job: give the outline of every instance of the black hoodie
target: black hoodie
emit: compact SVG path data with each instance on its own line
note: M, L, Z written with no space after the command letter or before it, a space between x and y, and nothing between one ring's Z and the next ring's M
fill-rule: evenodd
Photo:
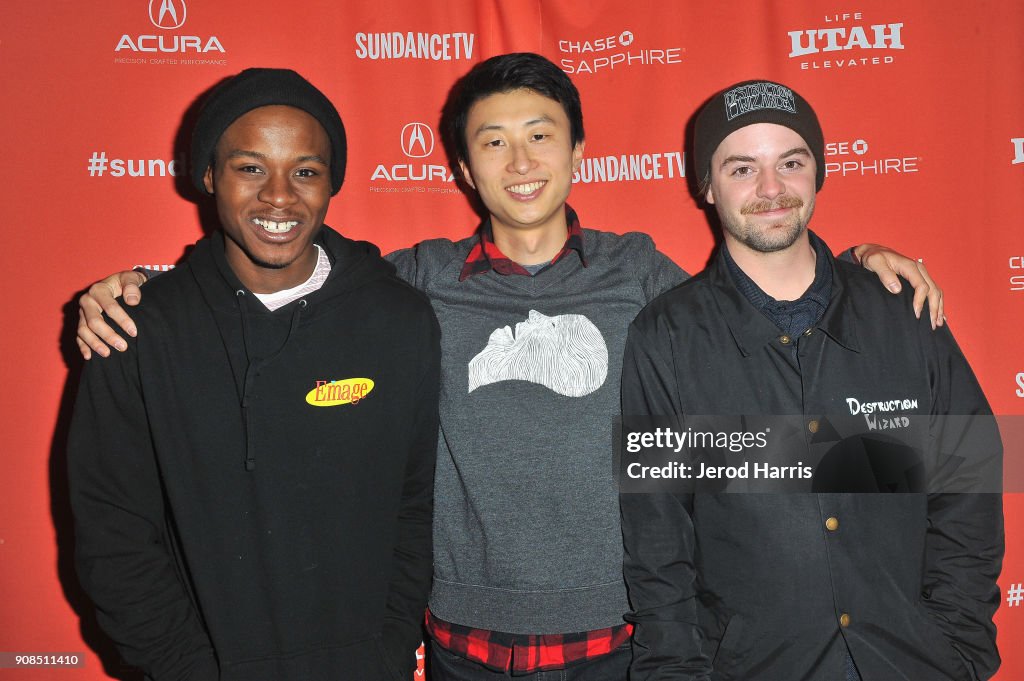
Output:
M398 278L373 245L348 240L325 227L317 240L329 253L333 268L323 288L271 313L243 287L226 263L222 234L200 241L183 265L150 284L135 316L140 332L124 353L87 363L68 442L71 495L76 524L76 560L81 581L97 606L100 623L118 645L125 659L156 679L235 680L406 679L411 672L431 575L432 478L437 441L438 329L426 298Z

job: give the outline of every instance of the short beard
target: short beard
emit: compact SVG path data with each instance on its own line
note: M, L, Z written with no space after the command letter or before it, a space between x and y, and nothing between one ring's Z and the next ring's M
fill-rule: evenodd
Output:
M787 249L795 243L806 230L807 222L797 213L793 213L791 216L773 224L776 229L769 230L756 230L748 227L747 223L731 224L723 219L723 226L732 236L755 252L764 253L773 253ZM797 196L783 195L774 201L764 200L753 202L742 207L739 213L745 216L780 208L789 208L798 209L804 207L804 202ZM780 233L778 227L786 226Z

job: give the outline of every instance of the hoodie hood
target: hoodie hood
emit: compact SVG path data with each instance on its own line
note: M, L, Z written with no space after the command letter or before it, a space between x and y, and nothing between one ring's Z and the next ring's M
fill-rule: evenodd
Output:
M322 305L372 282L391 276L395 273L394 267L381 258L379 249L373 243L348 239L325 225L321 229L315 240L326 251L331 263L331 273L321 289L303 297L307 305ZM249 312L255 314L275 314L292 308L293 302L273 312L266 309L240 281L226 260L223 231L217 231L212 236L197 243L189 258L192 269L208 303L215 310L237 310L237 292L244 290ZM306 313L314 313L311 308Z
M293 355L286 353L292 340L302 331L303 323L312 324L316 318L341 306L349 294L375 282L391 277L395 271L394 267L382 259L378 248L369 242L349 240L324 225L314 241L326 250L331 263L331 272L322 287L274 311L269 310L240 281L226 260L224 234L220 231L198 243L189 258L189 265L205 300L214 315L221 342L231 367L246 437L244 464L246 470L254 471L259 443L253 435L255 431L250 406L257 393L262 372L283 355L293 360Z

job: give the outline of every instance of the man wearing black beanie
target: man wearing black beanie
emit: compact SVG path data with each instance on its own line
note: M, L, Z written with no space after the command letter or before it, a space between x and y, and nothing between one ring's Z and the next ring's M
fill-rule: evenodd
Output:
M374 245L347 239L322 224L331 198L342 186L346 154L343 123L330 100L295 72L281 69L248 69L214 89L200 114L193 134L192 181L215 199L221 229L196 244L184 264L150 284L136 320L146 333L110 362L89 364L83 375L69 440L69 472L79 578L97 607L99 623L117 644L125 660L153 679L312 681L345 678L394 681L411 675L431 576L432 481L436 447L439 338L436 319L425 297L397 278Z
M695 120L694 159L703 197L718 211L724 242L706 270L654 300L631 324L623 361L622 406L627 442L638 441L654 423L669 423L679 436L698 430L764 438L762 447L733 448L719 456L679 445L683 473L675 482L634 485L620 494L626 577L635 628L630 680L888 681L893 680L984 681L1000 666L992 618L999 602L997 580L1002 561L1001 446L985 396L946 326L933 331L926 320L913 319L909 295L886 295L861 268L835 258L808 226L823 179L823 134L812 107L790 87L769 81L744 81L717 93Z

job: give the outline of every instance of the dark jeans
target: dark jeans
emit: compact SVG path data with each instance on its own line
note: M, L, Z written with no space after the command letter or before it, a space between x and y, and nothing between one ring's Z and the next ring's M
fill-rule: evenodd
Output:
M609 654L563 669L542 671L520 676L512 676L510 672L495 672L479 664L456 655L431 642L429 646L429 655L426 668L428 681L497 681L513 679L517 681L625 681L631 657L630 647L628 643Z

